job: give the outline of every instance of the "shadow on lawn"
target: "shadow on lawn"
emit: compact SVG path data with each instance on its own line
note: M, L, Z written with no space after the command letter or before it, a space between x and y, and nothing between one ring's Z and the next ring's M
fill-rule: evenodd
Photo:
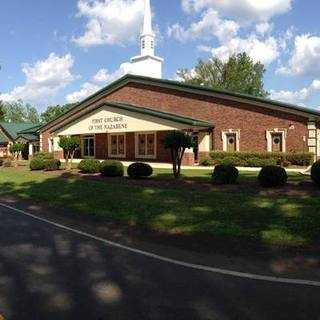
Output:
M230 192L219 191L219 187L214 188L192 189L181 188L177 185L164 184L161 188L162 181L155 180L157 184L135 185L128 179L117 179L93 180L76 176L71 173L65 173L60 176L50 176L42 182L30 182L19 185L12 182L0 184L0 193L5 194L15 194L22 198L68 209L71 213L78 213L80 218L89 217L108 222L116 221L146 234L161 241L174 241L176 245L187 246L200 250L228 251L238 254L252 254L252 252L260 252L264 253L270 249L270 245L293 249L319 246L320 240L320 198L307 193L300 197L288 196L280 192L270 195L267 191L256 188L246 189L240 185Z

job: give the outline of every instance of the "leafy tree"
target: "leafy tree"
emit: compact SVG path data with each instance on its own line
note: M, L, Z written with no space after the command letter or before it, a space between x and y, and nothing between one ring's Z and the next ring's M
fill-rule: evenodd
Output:
M265 71L264 65L259 62L258 63L254 63L250 56L245 53L241 53L236 55L231 56L227 62L225 62L217 58L210 59L209 61L204 61L200 60L193 70L183 69L179 70L177 74L185 83L197 85L202 85L216 89L224 90L257 96L260 97L266 97L270 94L264 89L264 83L263 79Z
M20 101L8 102L3 103L4 121L8 122L29 123L38 124L40 120L39 115L37 109L29 104L25 104L22 100L18 100Z
M19 158L24 150L25 148L25 144L21 143L15 143L11 145L10 145L9 149L10 153L14 156L15 159L19 159Z
M4 121L5 119L5 107L3 102L1 100L0 103L0 121Z
M74 157L75 152L80 146L80 139L76 137L68 136L63 136L65 137L60 137L59 143L59 147L63 149L66 163L66 167L69 171L70 170L72 166L72 162Z
M181 174L181 165L184 154L186 149L191 148L192 148L194 144L191 136L181 131L171 131L173 132L168 133L164 140L164 145L166 149L170 149L173 167L173 173L175 178L179 178Z
M65 113L76 104L64 104L66 105L62 105L48 106L46 110L46 111L41 114L41 122L43 123L47 123L51 121Z

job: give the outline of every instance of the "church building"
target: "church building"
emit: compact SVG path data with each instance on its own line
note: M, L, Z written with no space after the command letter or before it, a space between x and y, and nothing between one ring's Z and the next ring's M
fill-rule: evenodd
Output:
M63 151L58 147L59 136L78 136L81 140L81 147L76 158L116 159L125 161L170 162L170 155L163 145L163 140L167 133L173 130L182 130L193 136L198 144L198 148L187 150L183 163L190 165L196 164L212 150L231 151L268 151L289 152L310 151L320 158L320 112L311 109L241 94L227 92L199 86L188 85L180 82L162 79L163 59L155 55L156 38L152 28L150 0L145 0L145 16L140 40L141 54L131 59L131 63L129 73L76 105L64 115L39 128L41 150L54 153L56 158L63 158Z

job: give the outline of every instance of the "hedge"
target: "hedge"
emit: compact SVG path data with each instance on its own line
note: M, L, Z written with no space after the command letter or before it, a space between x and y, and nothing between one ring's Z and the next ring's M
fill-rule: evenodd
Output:
M287 183L288 177L285 169L281 167L277 166L267 166L262 168L258 176L258 180L261 186L264 187L270 188L275 187L279 187L283 186Z
M271 165L278 165L287 166L291 165L302 166L308 166L312 164L314 157L313 153L302 152L290 153L260 152L227 152L215 151L210 153L210 157L201 160L200 164L205 166L221 164L226 165L230 165L248 167L261 167Z
M239 171L234 166L230 165L217 165L214 170L212 174L212 178L214 183L221 184L235 184L237 181L239 175Z
M99 160L93 159L87 159L83 160L79 163L78 168L82 173L87 174L92 174L99 173L100 171L101 165Z
M124 174L124 168L123 164L119 161L113 160L106 160L101 163L100 170L101 174L106 177L122 177Z
M141 163L137 162L132 164L128 167L127 172L128 176L133 179L138 179L150 177L153 173L153 169L150 165L145 163Z
M45 170L48 171L56 171L60 169L61 165L61 164L60 160L54 159L49 159L45 160Z

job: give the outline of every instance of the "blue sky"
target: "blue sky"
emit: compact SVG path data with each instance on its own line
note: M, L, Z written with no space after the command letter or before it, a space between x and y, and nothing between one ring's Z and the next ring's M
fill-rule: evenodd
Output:
M41 111L48 105L69 102L81 99L122 75L120 65L139 53L138 38L142 20L143 0L11 0L1 2L0 21L0 37L1 41L0 60L2 67L0 74L0 99L5 100L22 99L35 105ZM191 68L199 58L208 59L214 55L226 60L230 54L246 50L255 60L264 62L268 71L265 78L266 87L271 93L272 98L316 108L320 106L320 26L318 22L320 3L315 0L236 0L151 0L154 19L153 23L158 35L157 54L165 59L164 70L164 78L174 79L177 69L185 67Z

